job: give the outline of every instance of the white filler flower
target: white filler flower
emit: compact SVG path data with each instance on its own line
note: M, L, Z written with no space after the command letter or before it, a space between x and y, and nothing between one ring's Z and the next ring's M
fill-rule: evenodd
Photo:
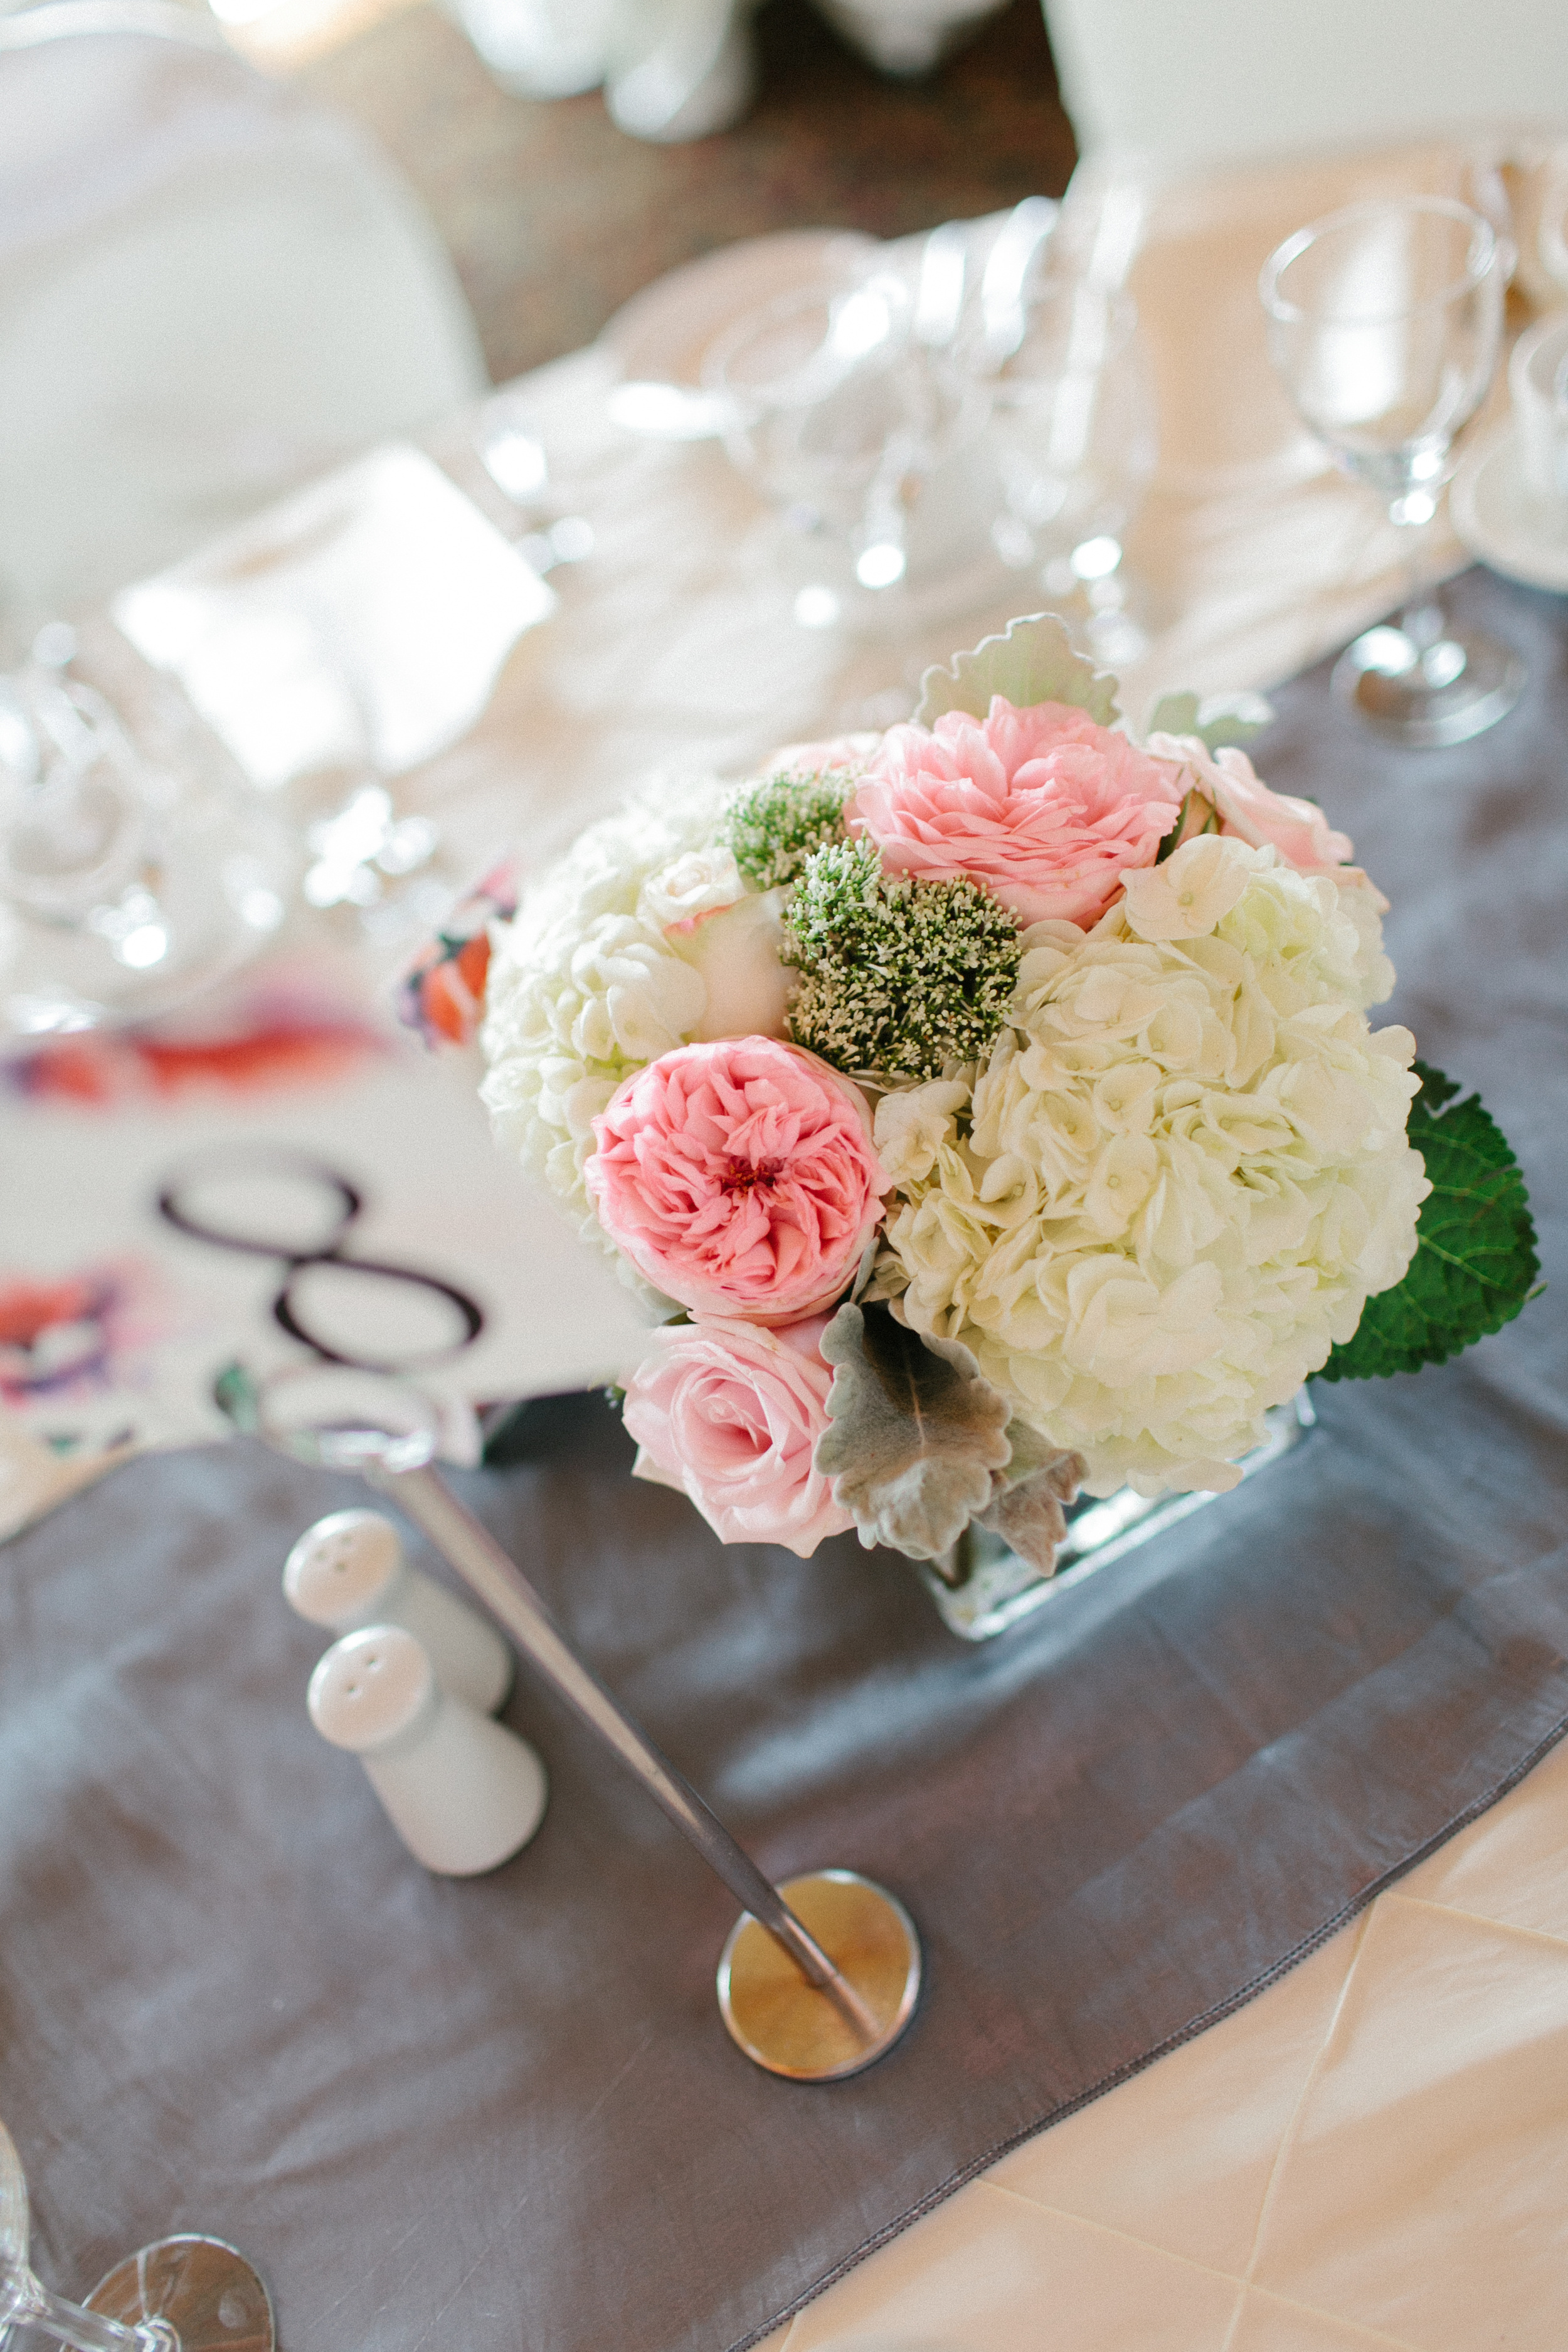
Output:
M516 1150L528 1171L543 1178L587 1234L610 1247L591 1208L581 1172L594 1148L592 1123L627 1073L681 1044L702 1025L710 992L703 973L674 947L659 919L724 901L729 877L713 876L695 856L711 843L728 787L707 777L676 784L662 779L629 805L581 835L565 857L528 892L491 959L480 1045L489 1069L480 1090L499 1140Z
M1146 1493L1235 1484L1234 1461L1262 1436L1261 1418L1353 1333L1367 1297L1398 1282L1415 1252L1416 1211L1428 1188L1421 1158L1405 1141L1415 1040L1398 1026L1373 1033L1363 1008L1389 992L1374 895L1362 877L1297 873L1271 848L1212 835L1192 839L1162 865L1125 875L1126 894L1089 933L1052 921L1028 930L1012 1018L982 1070L885 1097L878 1111L877 1146L899 1186L878 1284L917 1330L963 1339L1025 1419L1058 1444L1088 1455L1095 1494L1131 1483Z

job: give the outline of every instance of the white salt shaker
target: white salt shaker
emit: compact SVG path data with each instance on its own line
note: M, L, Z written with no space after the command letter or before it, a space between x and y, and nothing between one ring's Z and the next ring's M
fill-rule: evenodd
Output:
M429 1656L440 1687L488 1715L501 1706L512 1685L514 1666L510 1650L497 1631L441 1585L407 1563L396 1528L384 1515L362 1507L334 1513L313 1524L292 1548L284 1569L284 1595L300 1616L341 1636L373 1623L402 1626L414 1634Z
M328 1742L357 1755L392 1823L416 1859L436 1874L467 1876L492 1869L515 1853L533 1836L546 1810L547 1782L542 1761L528 1743L438 1685L430 1659L416 1636L402 1626L378 1625L358 1630L334 1643L310 1677L307 1702L314 1727Z

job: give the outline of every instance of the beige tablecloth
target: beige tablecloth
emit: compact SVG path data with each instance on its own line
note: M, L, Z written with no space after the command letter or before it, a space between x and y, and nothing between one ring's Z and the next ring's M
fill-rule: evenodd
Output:
M1483 2346L1553 2352L1568 2330L1568 2227L1563 2200L1563 2116L1568 2081L1568 1748L1559 1748L1511 1794L1248 2007L1020 2149L879 2253L767 2342L772 2352L1479 2352Z

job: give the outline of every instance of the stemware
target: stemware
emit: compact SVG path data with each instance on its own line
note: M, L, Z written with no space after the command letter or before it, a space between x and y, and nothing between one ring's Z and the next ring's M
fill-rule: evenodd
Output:
M847 620L876 621L879 608L907 613L911 596L962 596L964 567L972 568L974 503L963 460L975 449L985 410L979 390L916 332L916 301L900 278L885 270L852 285L802 289L737 320L707 353L702 374L722 418L726 448L735 465L777 503L795 539L793 568L802 574L795 616L808 628Z
M1001 495L991 533L1000 557L1013 569L1038 566L1054 607L1078 618L1080 634L1100 657L1120 662L1136 658L1145 642L1130 609L1133 595L1124 562L1124 540L1154 469L1157 446L1152 392L1138 336L1135 307L1125 294L1049 273L1026 285L1001 320L987 317L965 349L968 363L984 381Z
M284 919L291 860L277 825L226 792L156 768L141 756L106 698L68 672L75 644L68 627L56 624L40 633L32 660L0 682L0 1038L28 1039L156 1015L236 969L267 942Z
M0 2123L0 2352L9 2352L16 2329L28 2329L80 2352L272 2352L275 2339L272 2310L264 2284L246 2259L221 2240L185 2233L154 2242L114 2267L84 2305L71 2303L41 2285L28 2264L29 2209L24 2171L15 2144Z
M1357 204L1300 228L1270 255L1258 281L1273 362L1303 419L1344 469L1380 493L1407 550L1407 587L1397 620L1363 634L1343 656L1334 673L1335 690L1361 718L1390 738L1412 747L1456 744L1490 727L1515 704L1524 684L1524 667L1512 650L1482 634L1456 627L1423 563L1423 535L1458 465L1458 442L1489 390L1499 357L1508 254L1496 230L1481 215L1451 198L1412 196Z

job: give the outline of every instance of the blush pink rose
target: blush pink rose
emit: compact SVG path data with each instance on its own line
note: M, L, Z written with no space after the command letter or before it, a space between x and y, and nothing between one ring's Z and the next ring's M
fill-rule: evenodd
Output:
M1351 838L1331 828L1321 810L1310 802L1273 792L1257 774L1244 751L1231 745L1212 753L1200 739L1156 734L1149 738L1148 751L1181 774L1181 796L1194 787L1212 802L1220 818L1222 833L1237 836L1254 847L1273 845L1287 864L1302 872L1326 872L1347 864L1354 853Z
M848 1286L882 1213L881 1196L889 1183L871 1144L869 1110L858 1088L799 1046L753 1035L679 1046L627 1077L593 1124L598 1147L584 1179L604 1228L647 1280L693 1312L743 1317L765 1325L795 1322L829 1304Z
M1183 796L1172 770L1074 708L1047 702L1020 710L998 695L984 721L962 712L946 712L931 731L913 725L894 726L846 808L849 832L870 835L889 869L932 880L967 877L984 886L1026 925L1054 917L1090 928L1118 895L1121 871L1152 864Z
M847 1531L854 1520L832 1500L831 1484L813 1467L816 1441L827 1425L826 1400L833 1376L816 1347L826 1317L775 1332L738 1318L699 1317L692 1325L666 1327L628 1385L623 1417L639 1449L634 1475L683 1491L724 1542L776 1542L806 1558L824 1538Z

